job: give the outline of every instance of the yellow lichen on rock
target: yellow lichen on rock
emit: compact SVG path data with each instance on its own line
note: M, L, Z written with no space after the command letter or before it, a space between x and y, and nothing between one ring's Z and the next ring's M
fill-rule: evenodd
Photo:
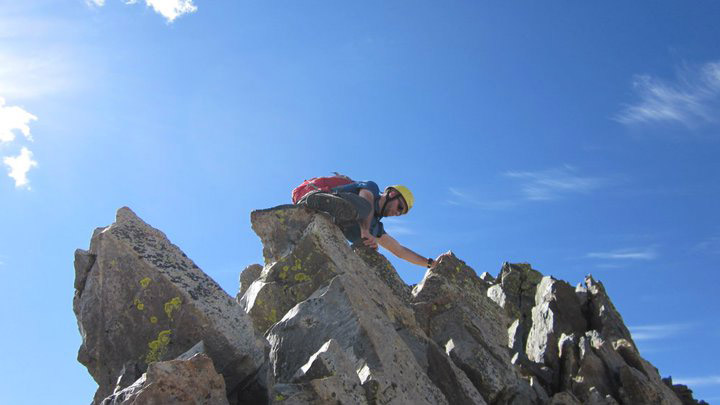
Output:
M157 339L152 341L148 343L149 350L145 358L145 362L148 364L158 361L164 356L167 351L167 347L170 342L171 330L164 330L159 333Z
M140 279L140 284L143 289L148 287L149 283L150 285L151 279L148 277L146 277L141 280Z
M181 301L182 300L178 297L174 297L174 298L164 304L164 310L170 320L173 320L172 312L180 309Z
M144 304L137 298L135 298L133 302L133 304L138 310L143 311L144 309Z

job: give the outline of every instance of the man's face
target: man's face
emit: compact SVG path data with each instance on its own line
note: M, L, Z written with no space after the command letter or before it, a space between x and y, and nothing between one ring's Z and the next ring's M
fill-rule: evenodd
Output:
M385 216L396 216L403 215L407 210L407 206L404 200L400 194L395 190L390 190L388 194L388 198L400 197L394 199L387 204L386 208L386 212Z

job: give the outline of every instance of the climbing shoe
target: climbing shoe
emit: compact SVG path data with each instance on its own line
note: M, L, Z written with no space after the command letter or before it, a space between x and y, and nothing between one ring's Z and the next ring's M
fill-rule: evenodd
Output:
M357 211L350 202L342 198L332 194L321 192L316 192L307 196L303 199L304 205L310 208L330 214L336 224L345 223L357 220Z

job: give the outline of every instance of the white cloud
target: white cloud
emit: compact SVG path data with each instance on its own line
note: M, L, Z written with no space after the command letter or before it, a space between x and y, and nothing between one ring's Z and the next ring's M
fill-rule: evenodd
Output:
M656 258L657 254L653 248L647 248L643 249L621 249L608 252L597 252L589 253L585 256L588 258L615 260L652 260Z
M720 254L720 237L716 236L708 239L697 244L692 250L697 252L701 252L713 254Z
M3 157L3 163L9 167L9 176L15 180L15 187L29 187L29 181L27 177L28 171L33 167L37 166L37 162L32 159L32 152L25 147L22 147L20 155L13 157Z
M671 337L691 328L692 324L660 324L654 325L633 326L629 327L633 340L638 341L657 340Z
M106 0L86 0L86 4L90 5L91 6L96 6L101 7L104 5L105 1Z
M526 199L536 201L557 199L567 194L580 193L587 193L603 186L608 182L603 178L581 176L575 173L576 169L566 164L563 168L532 172L528 171L523 172L519 171L506 172L505 176L517 179L523 180L522 189Z
M184 14L191 13L197 11L197 7L194 5L192 0L145 0L146 5L153 8L158 13L167 19L168 22L173 22L178 17ZM127 0L125 4L136 4L139 0ZM103 2L105 0L92 0L97 1Z
M5 106L5 99L0 96L0 144L6 142L10 142L14 141L15 137L14 131L18 131L29 140L32 140L29 125L28 125L30 121L37 120L37 117L21 108L16 106Z
M690 378L676 378L678 379L673 378L673 384L679 384L696 387L699 386L720 385L720 374L715 376L698 377Z
M639 100L636 104L628 105L613 119L624 124L671 123L678 123L690 128L696 127L700 124L717 123L720 117L720 61L705 64L695 68L686 68L679 72L675 81L671 82L645 75L636 76L633 84Z

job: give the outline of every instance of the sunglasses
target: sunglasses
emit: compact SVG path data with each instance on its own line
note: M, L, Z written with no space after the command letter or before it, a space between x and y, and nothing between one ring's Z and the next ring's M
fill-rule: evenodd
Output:
M405 214L406 212L405 208L406 208L401 201L398 201L397 208L398 212L402 212L400 213Z

